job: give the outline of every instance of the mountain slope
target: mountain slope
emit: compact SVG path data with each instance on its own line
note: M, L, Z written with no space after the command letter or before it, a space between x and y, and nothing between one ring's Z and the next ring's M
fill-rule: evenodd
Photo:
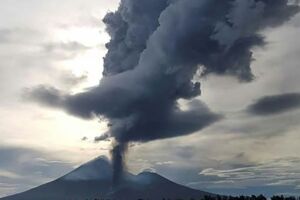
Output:
M112 169L108 159L103 156L101 156L79 167L61 178L62 179L69 181L79 181L98 180L111 180L112 178Z
M135 180L127 182L126 186L120 188L112 194L106 196L111 199L124 200L130 200L145 199L154 200L166 198L175 199L199 199L207 195L213 196L213 194L189 188L175 183L155 173L144 172L134 177Z
M206 195L211 195L211 194L179 185L155 173L145 172L137 175L133 175L126 172L125 179L117 189L112 190L112 168L107 158L103 157L99 157L83 165L66 175L52 182L40 186L25 192L15 195L9 197L1 198L1 200L66 200L70 199L75 200L80 200L100 198L106 198L120 200L135 200L140 198L152 200L166 198L179 198L186 199L195 198L197 199Z

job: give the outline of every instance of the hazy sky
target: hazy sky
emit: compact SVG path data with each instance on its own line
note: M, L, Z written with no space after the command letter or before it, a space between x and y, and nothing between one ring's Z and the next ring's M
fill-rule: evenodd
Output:
M22 90L41 84L50 84L58 88L76 93L97 84L101 78L102 66L102 59L106 51L104 44L109 40L101 20L108 11L116 10L118 0L0 0L0 88L1 92L0 105L0 196L16 193L55 179L70 171L75 167L95 157L103 154L107 155L110 147L109 142L94 143L93 138L106 131L106 125L98 119L88 121L73 117L59 110L51 109L26 102L21 98ZM264 48L255 49L253 67L256 78L252 83L241 83L230 77L209 76L201 80L203 94L199 98L208 105L210 109L225 116L223 120L198 133L184 137L134 145L129 150L128 164L131 172L137 173L145 169L155 171L174 181L193 187L209 191L230 194L275 193L300 194L300 134L300 113L298 96L300 80L299 56L300 52L300 15L297 16L280 28L266 30L263 34L268 43ZM297 93L293 95L264 97L272 95L281 95L287 93ZM287 105L278 110L277 101ZM262 104L264 109L260 109Z

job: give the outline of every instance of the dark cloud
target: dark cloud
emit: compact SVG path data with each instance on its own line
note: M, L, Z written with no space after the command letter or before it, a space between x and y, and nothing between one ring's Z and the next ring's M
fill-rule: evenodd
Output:
M299 6L290 4L285 0L203 0L177 0L173 1L159 0L150 1L146 0L122 0L117 11L106 15L104 22L111 37L111 41L107 44L108 52L104 60L104 77L101 81L99 86L78 94L65 94L50 87L42 87L32 90L28 93L31 98L50 106L62 108L71 114L86 118L90 118L96 115L103 116L109 120L111 125L108 134L116 139L120 144L135 141L147 141L186 135L200 130L217 121L221 117L210 111L203 103L194 101L187 109L181 109L178 103L179 99L191 100L201 94L200 83L193 80L194 76L201 65L204 75L212 73L223 75L231 75L242 81L250 81L254 78L250 66L253 59L252 52L252 47L265 45L264 39L259 32L265 28L277 26L288 20L299 11Z
M97 137L96 136L94 140L95 142L106 141L110 141L110 137L109 139L110 136L107 134L103 134L103 135Z
M85 136L80 140L83 141L87 141L89 139Z
M34 88L35 89L28 88L24 89L22 94L22 98L27 101L37 100L42 103L52 107L56 107L59 105L63 106L62 105L62 99L64 95L63 93L55 88L51 87L43 86L45 85L41 85Z
M107 27L107 31L111 37L111 41L106 45L108 52L104 59L104 69L103 74L106 76L110 76L116 74L135 68L140 58L140 54L145 50L147 41L159 25L159 17L161 13L167 6L168 0L155 0L151 1L143 0L126 0L121 3L117 12L113 13L108 13L103 20Z
M198 150L194 147L192 146L186 146L184 147L180 147L175 149L175 154L181 158L184 159L190 159L194 157L195 156L195 152Z
M96 115L102 115L109 119L112 125L110 134L120 141L144 141L182 135L197 131L218 119L217 115L201 107L184 111L178 107L177 100L181 98L190 99L200 94L200 84L191 82L199 65L204 65L204 74L210 73L227 74L235 75L242 80L251 80L252 75L250 65L252 58L251 47L265 43L257 31L270 26L279 25L295 14L298 9L296 5L288 5L286 0L266 1L262 0L236 1L200 1L159 1L151 2L145 1L123 0L117 12L108 14L104 20L112 39L107 45L108 53L104 60L105 64L104 77L99 86L83 93L72 95L65 95L55 89L41 87L31 92L32 97L52 106L62 107L72 114L86 118ZM134 56L130 52L129 48L135 51ZM113 58L112 55L121 55Z
M284 94L268 96L263 97L257 100L252 105L248 106L248 112L252 114L257 115L265 116L279 114L294 110L300 108L300 94L298 93L287 93L289 94Z
M135 127L128 130L123 130L124 126L128 126L128 128L134 125L136 119L135 117L124 119L124 122L114 118L110 120L111 132L116 139L122 141L146 141L174 137L189 134L201 129L215 122L221 118L221 116L213 113L202 102L194 100L191 107L188 111L183 111L178 108L173 111L164 119L160 119L159 113L154 113L146 107L142 109L149 113L149 117L139 122L139 125L135 125ZM44 86L40 86L30 91L27 91L31 89L26 89L23 97L28 100L34 100L53 107L58 107L65 108L72 114L87 118L92 118L94 114L77 109L75 113L72 108L85 104L87 104L81 108L86 109L85 106L89 106L93 107L100 103L102 103L101 109L104 108L103 112L109 112L112 110L111 114L122 115L124 114L120 111L116 110L115 114L111 105L114 105L112 101L122 101L127 99L114 99L113 95L108 97L101 102L96 98L92 98L86 99L88 96L83 96L84 99L77 99L78 95L73 101L71 98L66 100L65 95L55 88ZM111 136L108 133L94 139L96 141L102 141L107 139ZM138 105L134 105L131 109L135 109L134 106L140 106ZM157 107L161 106L157 101ZM67 108L71 105L71 110ZM105 108L104 103L108 106ZM130 107L126 108L130 110Z

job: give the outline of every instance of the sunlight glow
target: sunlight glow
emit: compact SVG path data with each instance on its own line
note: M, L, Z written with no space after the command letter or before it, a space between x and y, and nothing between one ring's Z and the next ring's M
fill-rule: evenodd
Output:
M99 84L100 79L102 78L103 62L103 58L106 53L105 43L109 42L109 36L104 30L96 28L90 27L83 27L79 28L72 27L65 29L59 29L55 31L54 35L54 39L63 42L77 42L87 47L87 49L81 52L76 56L71 59L63 60L60 64L66 69L71 71L75 76L87 75L87 81L81 85L80 84L80 88L72 88L72 92L79 92L85 88L94 86Z

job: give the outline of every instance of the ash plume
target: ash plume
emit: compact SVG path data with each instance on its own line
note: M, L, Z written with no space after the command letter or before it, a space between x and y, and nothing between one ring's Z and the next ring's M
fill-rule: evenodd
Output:
M63 108L69 113L87 119L97 116L103 116L110 121L110 130L106 134L115 139L120 145L135 141L145 142L153 140L186 135L200 130L219 120L221 116L212 112L205 104L194 98L201 94L200 83L194 80L195 75L201 66L203 75L213 74L233 76L244 82L250 81L254 79L251 69L251 63L253 59L252 48L265 45L264 37L260 34L263 29L281 25L299 12L299 5L291 3L287 0L151 0L121 0L119 8L116 12L107 14L104 20L112 40L106 45L108 52L104 60L103 78L98 86L80 94L67 94L56 89L43 86L27 91L27 97L53 107ZM178 102L179 98L189 100L190 104L187 109L182 109ZM115 159L123 158L121 148L115 151ZM119 172L122 172L122 164L116 159L114 162L120 164Z
M124 178L124 171L126 167L125 160L125 154L127 150L128 146L126 143L115 143L113 144L113 148L111 151L112 160L113 174L113 181L112 179L113 188L116 189L122 182Z

